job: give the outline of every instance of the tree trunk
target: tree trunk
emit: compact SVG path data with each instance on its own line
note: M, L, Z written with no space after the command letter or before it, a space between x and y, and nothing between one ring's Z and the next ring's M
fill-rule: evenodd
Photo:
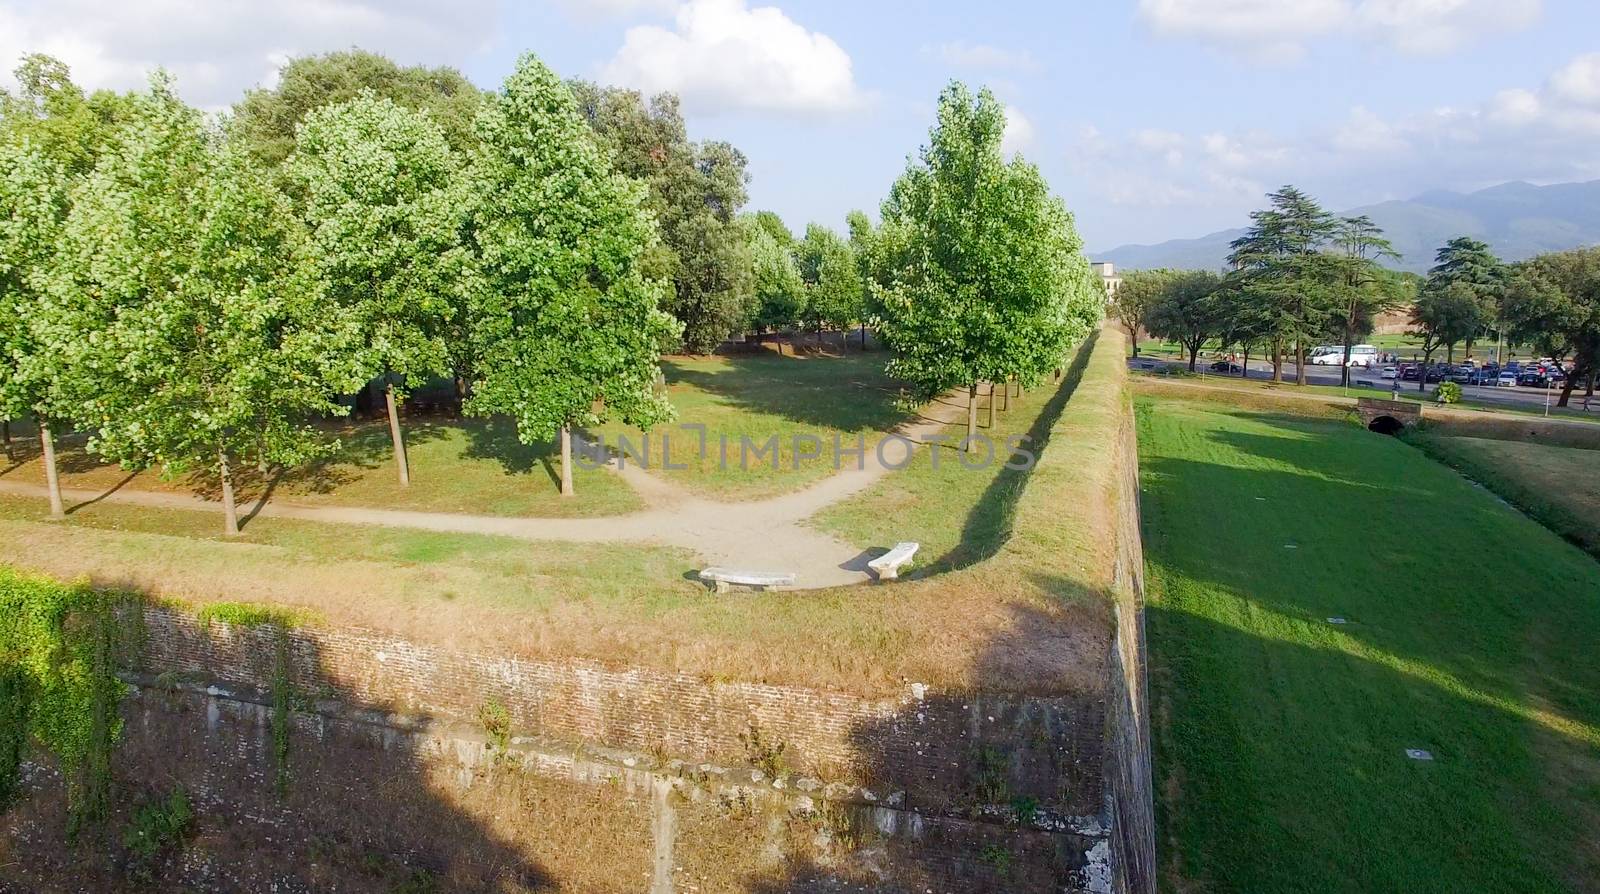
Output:
M41 418L38 422L38 428L45 468L50 512L50 519L61 519L65 517L64 506L61 494L53 436L48 424Z
M9 423L9 420L0 421L0 430L3 430L4 450L8 459L12 458L12 441Z
M232 480L226 451L219 451L219 470L221 485L225 532L225 536L236 536L240 534Z
M860 345L863 352L867 351L867 338L864 321L859 326Z
M1557 407L1566 409L1569 405L1570 397L1577 385L1579 377L1574 369L1574 374L1567 376L1564 380L1561 395L1557 403Z
M1343 346L1341 380L1342 386L1347 388L1350 383L1350 375L1349 371L1352 348L1351 339L1347 333L1344 345Z
M1244 347L1241 363L1241 378L1248 378L1248 369L1249 351L1248 347Z
M409 487L410 480L408 463L399 418L393 383L387 383L385 391L386 406L391 437L400 486Z
M1000 409L1003 412L1009 411L1009 404L1011 387L1009 382L1004 382L1001 386L1001 396L1003 403Z
M1281 384L1283 380L1282 375L1282 346L1281 341L1275 339L1272 344L1272 382Z
M988 389L987 414L987 427L993 429L995 425L995 386L993 382L988 382Z
M1197 369L1197 356L1200 345L1196 344L1188 350L1189 354L1188 370L1194 373Z
M970 450L970 442L976 437L977 419L977 386L975 382L969 386L968 418L967 423L967 437Z
M1307 383L1307 373L1305 361L1305 354L1303 341L1297 338L1295 341L1295 352L1297 368L1296 377L1296 384L1304 387Z
M571 448L572 444L572 435L570 425L561 427L560 434L561 472L560 494L564 497L569 497L574 495Z

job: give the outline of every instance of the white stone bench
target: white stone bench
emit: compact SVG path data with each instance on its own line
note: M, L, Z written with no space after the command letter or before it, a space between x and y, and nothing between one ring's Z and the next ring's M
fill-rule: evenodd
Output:
M713 583L718 593L726 593L730 585L738 585L750 587L760 590L767 590L790 586L795 583L796 575L791 573L747 571L718 567L708 567L699 572L699 579L705 582Z
M887 553L869 562L868 566L880 580L890 580L897 579L899 571L902 567L909 563L918 551L920 544L916 542L899 542Z

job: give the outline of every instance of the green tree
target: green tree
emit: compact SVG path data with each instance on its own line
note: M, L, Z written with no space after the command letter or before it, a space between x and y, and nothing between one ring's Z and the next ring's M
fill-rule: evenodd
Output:
M1567 407L1572 392L1579 382L1587 380L1592 394L1595 371L1600 367L1600 248L1584 248L1542 255L1518 265L1507 286L1504 307L1504 318L1512 336L1553 357L1571 357L1572 365L1563 385L1559 406Z
M426 116L364 89L354 100L310 111L300 126L295 151L283 168L301 209L316 261L329 289L330 309L362 334L351 360L367 379L382 377L397 471L402 487L410 480L397 406L409 383L446 373L452 368L447 328L461 301L456 299L471 282L471 259L460 238L466 203L457 160L438 125Z
M238 533L232 470L242 458L293 466L329 448L305 420L344 410L329 396L358 380L344 364L346 328L322 313L320 280L306 258L303 236L287 203L242 154L222 148L202 127L199 113L182 104L159 76L136 102L132 121L75 194L62 236L59 264L44 315L61 388L78 405L78 422L92 430L89 449L129 466L162 465L169 473L214 468L223 494L225 533Z
M592 424L613 413L629 424L646 427L670 417L671 407L655 392L661 342L679 336L676 322L659 308L664 282L647 274L642 265L658 238L643 185L614 170L586 124L569 89L532 54L523 56L502 90L481 112L476 129L480 141L469 178L476 197L472 227L484 280L475 315L475 340L480 367L466 411L477 414L506 413L515 419L520 439L527 444L561 436L563 494L571 494L571 426Z
M755 303L754 324L763 331L776 331L797 325L805 309L806 288L792 253L766 230L752 223L751 249Z
M1342 385L1349 386L1351 349L1358 339L1371 333L1376 315L1398 306L1405 293L1396 276L1382 266L1383 259L1398 259L1398 254L1379 228L1365 215L1337 220L1335 225L1330 252L1333 270L1333 280L1330 297L1335 300L1333 319L1343 347Z
M877 260L878 252L878 234L867 215L859 210L851 210L846 216L848 240L855 257L862 286L860 329L860 343L862 350L866 350L866 330L869 319L877 315L878 304L875 294L879 264Z
M1131 270L1123 275L1123 281L1110 300L1110 309L1113 315L1129 331L1133 357L1137 357L1139 350L1138 341L1141 332L1148 329L1148 320L1151 312L1169 286L1177 272L1168 269Z
M1251 213L1252 224L1243 235L1232 242L1229 260L1238 300L1253 305L1252 316L1263 329L1272 347L1273 381L1280 381L1283 348L1294 345L1298 384L1306 385L1305 344L1325 331L1334 309L1336 266L1324 250L1337 231L1339 223L1314 200L1293 186L1285 186L1268 195L1270 206Z
M769 235L787 250L793 250L797 241L794 235L783 222L781 216L774 212L767 210L762 210L754 213L753 220L755 226Z
M6 422L9 453L9 422L32 415L37 420L45 467L51 517L64 518L52 433L55 421L66 421L64 409L53 400L53 365L49 343L41 340L37 331L50 275L54 266L54 248L67 212L67 175L61 165L52 162L30 142L0 139L0 418Z
M1505 289L1506 271L1504 265L1483 242L1462 236L1451 239L1436 253L1436 263L1429 271L1423 289L1439 291L1455 287L1470 295L1477 306L1476 324L1458 340L1466 342L1469 353L1471 344L1487 326L1497 325ZM1447 353L1453 359L1454 341L1446 345Z
M1422 348L1424 371L1440 347L1450 347L1482 328L1482 307L1477 294L1470 284L1463 282L1429 283L1423 287L1412 307L1410 321L1414 329L1410 334L1423 340ZM1424 390L1426 373L1418 375L1418 391Z
M15 94L0 89L0 140L27 140L46 158L61 166L69 177L76 178L87 174L109 146L119 127L129 116L132 100L129 95L103 90L86 95L71 79L68 66L51 56L36 53L24 56L14 73L19 88Z
M402 67L386 57L365 50L353 49L291 59L279 72L277 84L273 88L250 90L234 108L229 130L231 139L262 163L274 166L288 158L295 148L297 127L307 114L324 106L353 100L366 89L405 108L426 113L439 125L447 142L457 153L469 150L473 142L473 122L485 96L455 68Z
M682 348L692 353L707 353L749 323L754 312L750 231L736 219L746 199L747 158L728 142L690 142L675 94L661 93L647 101L639 92L574 81L570 85L579 108L609 154L616 171L647 184L649 205L659 225L660 241L667 264L650 270L670 277L673 286L661 307L683 323Z
M807 228L805 236L796 248L799 271L806 288L803 317L807 327L817 332L827 328L843 330L862 319L865 311L863 282L855 254L850 244L829 228L813 222Z
M1228 331L1228 318L1218 293L1223 281L1218 275L1207 271L1174 271L1169 273L1149 310L1146 325L1150 332L1160 338L1178 342L1187 354L1189 370L1196 371L1198 353L1206 342L1223 336Z
M912 160L883 203L879 236L884 284L879 293L880 333L894 353L888 371L909 383L916 398L928 399L960 385L968 389L968 434L975 435L978 382L1005 382L1015 376L1030 385L1059 364L1072 340L1083 337L1104 308L1068 212L1050 193L1037 168L1018 157L1005 161L999 147L1005 124L1003 107L987 89L975 95L957 81L941 93L937 123L919 157Z

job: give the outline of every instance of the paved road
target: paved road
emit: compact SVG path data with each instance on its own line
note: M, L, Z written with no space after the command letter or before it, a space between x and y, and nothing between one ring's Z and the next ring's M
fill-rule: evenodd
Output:
M1546 403L1546 392L1542 389L1519 387L1462 386L1464 398L1486 404L1495 404L1522 409L1541 409ZM1381 366L1369 370L1357 368L1351 370L1351 392L1369 390L1358 385L1358 381L1371 382L1377 391L1390 391L1393 383L1380 377ZM1307 365L1307 380L1309 384L1339 386L1341 382L1339 367ZM1269 362L1252 359L1248 365L1248 377L1253 380L1271 380L1271 366ZM1142 354L1138 360L1186 367L1186 361ZM1296 364L1286 362L1283 366L1283 378L1287 383L1295 380ZM1415 396L1417 392L1417 381L1401 381L1401 393ZM1207 368L1215 358L1203 359L1196 368L1208 375L1222 375L1209 372ZM1560 389L1552 389L1547 397L1553 408L1560 393ZM1579 409L1580 394L1575 392L1572 408ZM1600 415L1600 402L1596 402L1595 412Z

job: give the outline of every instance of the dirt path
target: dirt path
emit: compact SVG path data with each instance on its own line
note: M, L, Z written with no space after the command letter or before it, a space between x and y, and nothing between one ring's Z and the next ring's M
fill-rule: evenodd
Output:
M285 499L240 507L249 516L514 537L535 541L633 543L679 547L693 551L708 565L796 573L799 588L813 588L861 582L871 578L866 564L877 552L860 550L829 535L801 525L802 521L824 508L863 491L905 460L908 444L889 440L880 453L870 446L862 460L849 459L845 468L799 491L757 501L721 502L699 497L634 465L614 469L645 499L646 509L620 516L576 519L521 518L301 504ZM63 488L63 496L73 509L95 502L221 512L221 503L188 494L125 490L103 491ZM965 396L948 395L925 406L918 416L892 433L912 444L921 444L948 425L965 417ZM0 480L0 493L44 497L44 486ZM888 548L900 539L891 519L885 520L878 552Z

